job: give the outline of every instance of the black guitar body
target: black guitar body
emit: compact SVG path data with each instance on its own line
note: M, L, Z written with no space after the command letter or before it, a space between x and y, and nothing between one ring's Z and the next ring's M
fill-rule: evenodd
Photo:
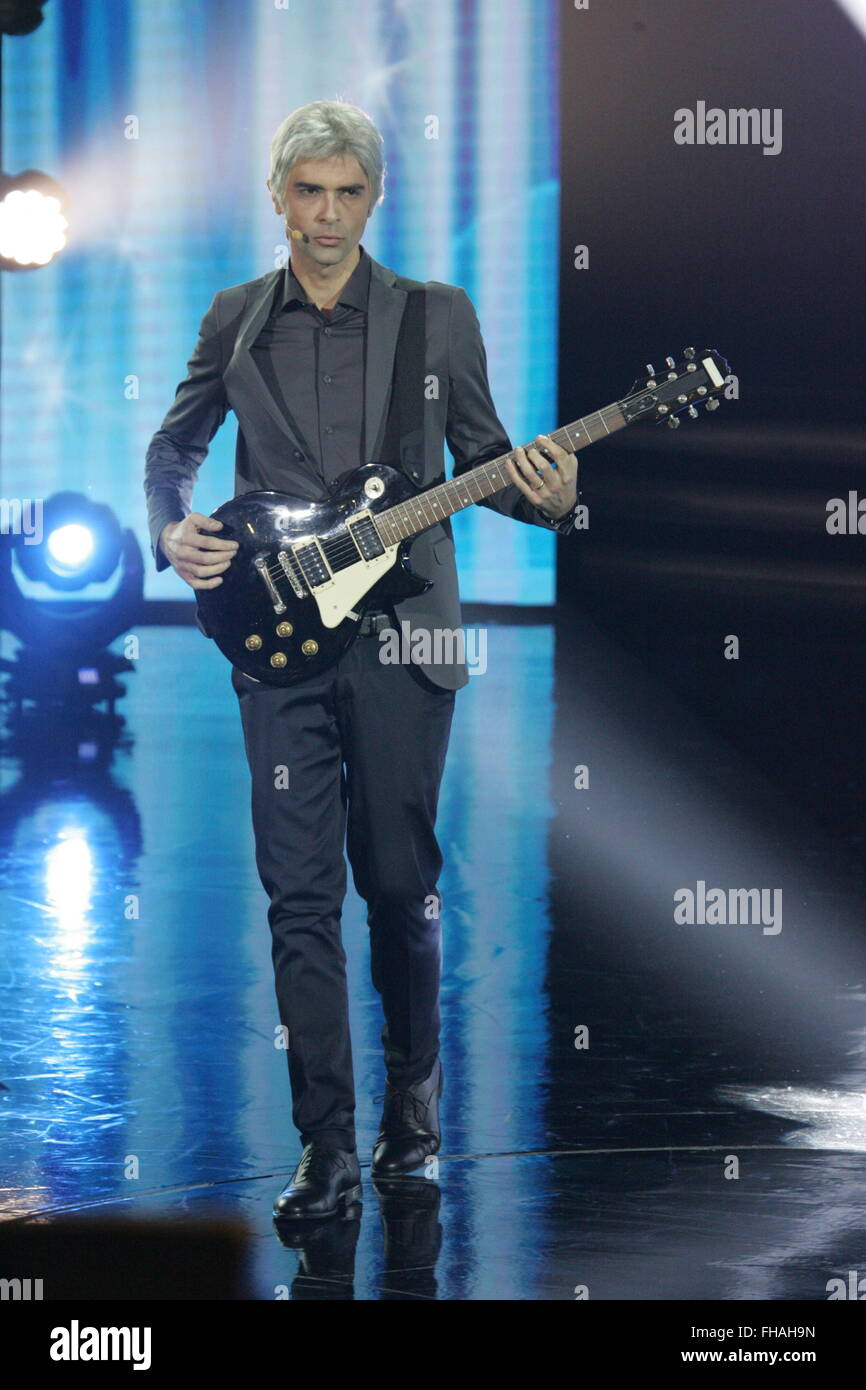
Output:
M366 465L351 472L327 500L312 504L272 490L245 493L219 507L212 515L224 525L214 536L237 541L239 548L216 588L196 591L200 627L243 674L269 685L287 686L332 666L352 643L363 611L425 592L434 582L414 574L408 556L414 537L384 546L371 518L397 504L408 501L420 492L401 471L385 465Z

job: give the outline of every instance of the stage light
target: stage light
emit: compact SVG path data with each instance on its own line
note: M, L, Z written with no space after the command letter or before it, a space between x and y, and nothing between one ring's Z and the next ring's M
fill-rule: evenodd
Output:
M107 580L116 569L124 537L118 521L108 506L96 503L83 494L70 491L56 494L44 503L41 520L41 542L31 545L19 536L14 552L20 572L31 580L48 584L53 589L68 591L80 589L91 583Z
M47 564L58 575L68 576L79 572L86 566L94 551L94 537L89 528L78 523L69 523L53 530L49 535L46 543L48 555Z
M837 0L837 4L846 12L851 20L862 34L866 35L866 0Z
M47 0L0 0L0 33L12 36L22 36L32 33L44 20L43 7Z
M79 740L90 733L88 710L107 703L109 714L109 733L116 732L114 704L126 691L115 677L136 667L128 657L108 650L109 645L139 617L143 598L143 560L140 546L132 530L123 530L110 508L79 493L62 492L44 501L35 527L5 535L5 544L0 545L0 609L3 627L23 644L13 660L0 657L0 670L7 674L4 696L21 718L25 701L43 709L64 709L69 736ZM112 592L79 592L97 584L107 585L111 580Z
M0 175L0 268L16 270L36 269L48 264L66 246L68 223L63 213L65 197L62 189L53 179L37 170L29 170L17 176Z

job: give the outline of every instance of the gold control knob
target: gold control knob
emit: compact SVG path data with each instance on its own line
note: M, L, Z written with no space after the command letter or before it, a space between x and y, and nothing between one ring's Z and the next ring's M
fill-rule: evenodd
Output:
M276 634L281 638L290 637L293 633L293 625L287 621L281 621L276 628Z
M270 664L276 668L284 668L287 664L287 658L284 652L280 651L275 651L270 658Z
M262 638L256 634L248 636L245 640L245 647L251 651L258 651L262 646Z
M306 639L302 644L302 648L301 649L304 655L309 656L315 655L318 651L318 643L313 639Z

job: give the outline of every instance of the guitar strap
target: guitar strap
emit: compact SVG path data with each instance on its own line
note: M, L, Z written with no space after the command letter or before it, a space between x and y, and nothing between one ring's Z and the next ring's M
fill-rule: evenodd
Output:
M423 465L423 434L426 322L426 289L422 286L408 291L396 345L391 396L380 461L396 468L404 467L406 452L420 449L419 462Z
M404 472L413 461L423 473L425 460L424 417L426 377L426 288L416 283L416 288L409 289L396 345L390 404L383 441L380 461ZM446 517L441 523L448 536L452 536L450 519ZM444 471L434 482L445 481Z

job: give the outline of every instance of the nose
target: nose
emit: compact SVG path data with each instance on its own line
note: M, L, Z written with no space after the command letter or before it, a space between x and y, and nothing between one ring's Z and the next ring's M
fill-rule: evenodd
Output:
M334 223L337 219L337 207L336 202L337 194L333 192L326 192L324 208L319 219L324 221L329 224Z

